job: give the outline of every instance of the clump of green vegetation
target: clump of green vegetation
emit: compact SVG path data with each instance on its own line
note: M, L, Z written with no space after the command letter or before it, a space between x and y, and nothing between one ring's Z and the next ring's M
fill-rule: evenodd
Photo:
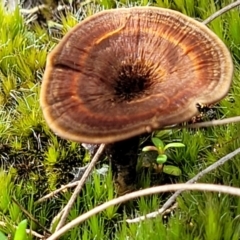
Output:
M178 167L170 165L166 165L167 158L168 158L166 153L167 149L172 148L181 147L185 147L185 145L181 143L177 142L167 143L169 144L164 145L163 141L161 139L154 137L151 139L154 145L155 146L146 146L141 150L144 152L148 152L152 151L157 152L156 161L155 166L160 169L162 170L162 172L176 176L177 176L181 175L181 171ZM157 163L157 167L156 165Z
M15 236L17 227L27 218L27 228L42 234L49 234L41 226L53 231L56 226L56 222L52 222L54 218L67 202L71 194L70 189L47 201L39 204L34 203L36 199L53 190L72 179L71 173L73 168L86 164L86 153L80 144L60 139L50 131L43 118L39 104L39 92L47 54L65 33L79 21L92 14L104 8L139 5L150 5L174 9L197 19L205 19L217 10L230 3L230 0L219 1L215 2L203 0L196 1L176 0L136 1L123 1L101 0L87 2L78 10L70 9L60 16L47 19L46 26L33 21L29 26L18 8L10 12L0 5L0 156L1 169L0 176L0 236ZM178 200L179 207L166 218L156 218L136 224L128 224L123 220L130 217L142 215L157 209L169 195L163 195L141 198L132 203L128 203L120 207L112 207L102 213L91 218L80 226L73 229L64 235L61 239L179 239L179 235L183 239L240 239L240 233L240 200L236 197L232 197L207 193L184 193ZM173 148L168 153L168 164L176 166L182 171L181 176L175 177L162 173L152 173L150 169L146 173L140 169L138 187L147 187L153 184L163 184L167 182L185 182L206 167L240 146L240 124L229 125L194 130L190 129L161 131L154 134L166 143L179 142L184 144L185 148ZM230 50L234 59L235 69L232 86L229 95L214 108L217 118L228 117L240 115L240 83L239 79L240 73L239 61L240 57L240 42L238 30L240 29L239 10L233 9L210 23L209 27L223 40ZM68 221L115 196L110 170L106 176L101 177L97 174L93 174L92 179L88 181L70 213ZM239 157L232 160L201 180L203 182L229 185L239 187L240 170ZM27 217L13 200L15 199L37 219L39 224ZM34 239L28 233L27 239Z

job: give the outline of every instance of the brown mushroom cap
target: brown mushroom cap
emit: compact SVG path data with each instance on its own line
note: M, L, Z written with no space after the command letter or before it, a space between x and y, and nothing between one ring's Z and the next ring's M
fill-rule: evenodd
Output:
M45 74L44 74L40 100L44 116L51 129L62 137L73 141L93 143L108 143L126 139L133 136L169 125L186 121L197 114L196 103L209 104L217 102L227 94L231 83L233 66L230 54L223 42L210 30L206 26L195 20L173 10L150 7L133 7L135 8L107 10L91 16L80 23L69 32L48 56Z

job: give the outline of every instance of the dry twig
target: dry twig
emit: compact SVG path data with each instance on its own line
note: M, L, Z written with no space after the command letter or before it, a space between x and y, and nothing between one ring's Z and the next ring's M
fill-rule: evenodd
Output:
M130 193L120 197L113 199L98 206L83 214L67 224L50 236L47 240L53 240L57 239L66 232L84 221L97 214L98 213L103 211L109 207L120 204L133 199L144 196L165 192L181 190L181 191L188 190L196 190L212 192L224 193L232 195L239 196L240 198L240 189L238 188L227 186L216 185L212 184L200 184L196 183L198 184L172 184L154 187L145 189Z
M74 203L82 188L85 182L95 166L96 163L104 150L105 146L105 144L101 144L94 156L85 172L84 173L75 190L69 201L65 207L62 216L56 229L56 231L60 229L64 224L69 213Z
M240 5L240 0L237 0L237 1L230 4L224 7L218 11L213 14L202 22L202 23L206 25L208 24L215 19L221 15L234 8Z
M27 211L16 199L12 197L13 198L11 198L13 202L17 205L24 214L32 221L46 232L46 233L51 234L49 230L44 226L35 218L34 217L34 216Z
M76 182L71 182L63 186L58 189L54 190L56 191L51 192L38 200L34 203L38 204L41 203L52 197L53 197L58 193L64 191L65 189L74 187L78 185L79 181L74 181Z
M191 124L180 126L178 125L174 126L170 126L163 129L178 129L189 128L193 128L210 127L222 125L225 125L231 123L236 123L240 122L240 116L236 116L236 117L227 118L218 120L215 120L203 122Z
M34 14L45 9L48 9L48 6L45 4L41 4L41 5L33 7L34 8L28 9L20 9L20 12L23 14Z

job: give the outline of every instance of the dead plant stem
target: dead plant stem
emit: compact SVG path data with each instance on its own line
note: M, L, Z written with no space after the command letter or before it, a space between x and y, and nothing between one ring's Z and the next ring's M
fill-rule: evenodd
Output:
M58 231L64 225L68 215L73 205L81 190L85 182L95 166L98 160L105 148L105 144L101 144L94 156L85 172L84 173L75 190L67 204L64 209L64 211L59 222L57 228L56 226L56 231Z

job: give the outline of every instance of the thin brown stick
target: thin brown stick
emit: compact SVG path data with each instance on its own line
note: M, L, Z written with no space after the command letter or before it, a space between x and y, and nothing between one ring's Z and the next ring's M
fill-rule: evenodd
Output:
M219 160L202 171L198 173L198 174L188 181L187 180L186 184L191 184L196 182L201 178L210 172L216 169L220 166L222 165L233 158L235 156L240 153L240 148L239 148L234 151L228 154ZM182 193L182 190L179 190L173 194L159 210L148 214L144 216L142 216L132 219L127 219L126 221L129 223L134 223L142 221L146 219L154 218L159 215L163 214L175 201L178 196Z
M45 232L50 234L51 232L44 226L31 214L14 198L13 197L11 198L13 202L17 205L24 214L37 225L45 231Z
M170 126L163 128L166 129L176 129L191 128L195 128L210 127L222 125L225 125L231 123L236 123L240 122L240 116L236 116L236 117L227 118L218 120L214 120L210 121L197 123L185 125L180 126L178 125L174 126Z
M20 9L20 13L25 14L33 14L39 11L46 9L48 9L48 6L45 4L41 4L41 5L33 7L34 8L28 9L22 9L24 8Z
M181 190L196 190L212 192L224 193L240 197L240 189L238 188L228 186L224 186L212 184L168 184L170 185L166 185L149 188L130 193L120 197L113 199L98 206L83 214L70 222L50 236L47 240L53 240L57 239L66 232L81 223L93 216L103 211L109 207L116 205L121 204L125 202L139 197L165 192Z
M74 203L82 188L85 182L95 166L99 158L104 150L105 146L105 144L101 144L93 158L89 164L88 168L87 168L77 186L75 190L67 204L64 209L64 211L59 222L57 228L56 226L56 231L60 229L64 224L69 213Z
M43 202L50 198L55 196L56 194L65 190L65 189L74 187L78 185L79 181L75 181L77 182L72 182L67 184L52 192L39 199L34 203L37 204L38 204Z
M240 0L237 0L237 1L230 4L224 7L218 11L213 14L202 22L202 23L206 25L208 24L215 19L226 12L240 5Z

